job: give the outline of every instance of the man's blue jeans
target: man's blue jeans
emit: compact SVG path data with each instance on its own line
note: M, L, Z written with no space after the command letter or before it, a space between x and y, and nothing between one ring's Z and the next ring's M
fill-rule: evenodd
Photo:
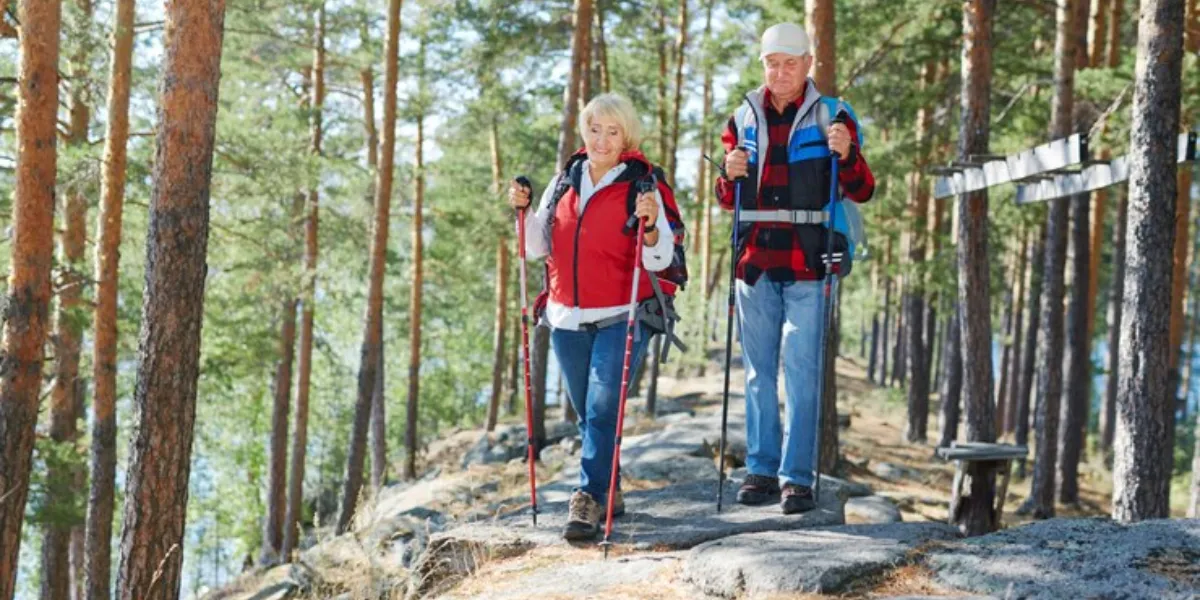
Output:
M627 327L625 321L601 329L576 331L555 329L551 335L552 344L566 384L569 397L578 416L578 424L582 440L580 488L601 503L606 502L611 473L611 466L614 448ZM641 355L645 350L650 336L643 330L640 341L635 337L632 354L629 379L632 384Z
M747 471L751 474L779 477L781 482L809 486L813 485L816 404L819 400L819 356L823 324L822 281L772 282L762 275L752 287L737 279L739 329L746 375ZM777 390L781 347L785 378L787 429L782 431Z

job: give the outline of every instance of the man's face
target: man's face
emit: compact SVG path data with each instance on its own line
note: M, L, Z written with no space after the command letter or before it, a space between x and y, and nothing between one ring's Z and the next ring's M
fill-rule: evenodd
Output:
M783 99L791 100L799 96L802 90L813 59L811 55L801 56L779 53L772 53L762 59L766 84L773 96Z

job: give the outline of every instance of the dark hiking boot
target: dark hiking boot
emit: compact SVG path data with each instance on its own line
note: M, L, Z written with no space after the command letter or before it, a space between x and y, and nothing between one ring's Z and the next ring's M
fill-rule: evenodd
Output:
M737 492L736 499L738 503L746 505L759 505L769 502L773 496L780 492L778 478L761 475L749 474Z
M573 493L569 501L569 508L568 521L563 533L563 538L570 541L592 540L599 532L599 524L605 509L589 494L580 490Z
M796 514L809 511L817 507L811 487L794 484L784 484L781 495L781 504L782 510L785 515Z

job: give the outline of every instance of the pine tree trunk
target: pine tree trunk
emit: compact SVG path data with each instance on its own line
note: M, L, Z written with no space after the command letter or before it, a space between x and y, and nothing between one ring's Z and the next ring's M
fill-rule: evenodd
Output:
M715 59L708 54L711 38L712 12L715 0L709 0L706 4L703 41L704 53L704 73L702 99L702 114L706 116L701 119L700 128L701 155L698 161L698 179L696 185L697 204L700 210L701 226L695 233L701 259L701 281L705 283L702 294L701 327L700 347L702 355L706 349L712 321L709 317L709 307L713 304L710 289L706 284L712 275L712 194L710 190L713 179L712 170L704 157L711 153L713 136L708 116L713 113L713 76ZM703 376L706 370L707 359L701 365L698 375Z
M523 393L523 382L520 376L522 329L519 309L515 307L512 311L513 315L511 326L512 333L511 340L512 345L510 356L506 390L508 407L505 414L512 415L517 414L518 397ZM518 291L514 296L520 296Z
M406 428L405 441L406 451L405 478L411 480L417 478L416 459L418 439L420 366L421 336L421 317L423 293L423 242L422 231L423 227L424 175L423 147L424 137L424 114L417 114L417 135L415 149L415 182L412 236L413 270L411 289L410 310L410 346L408 376L408 394L406 412ZM424 81L424 52L422 48L421 57L422 65L420 69Z
M1050 200L1044 254L1040 361L1035 433L1037 450L1031 494L1025 508L1031 509L1035 518L1049 518L1055 515L1054 499L1061 397L1063 390L1063 317L1064 280L1069 206L1066 198ZM1072 131L1072 113L1076 47L1074 35L1076 27L1074 3L1081 0L1058 0L1055 52L1055 89L1052 105L1051 138L1066 138Z
M1095 328L1095 320L1096 306L1099 293L1100 259L1103 253L1104 237L1104 228L1107 209L1108 189L1103 189L1093 192L1093 202L1089 248L1089 265L1087 315L1087 335L1089 340L1093 339ZM1111 158L1109 149L1105 149L1100 154L1101 160L1107 160Z
M507 314L508 262L507 238L501 237L497 245L496 292L494 351L492 379L492 389L486 421L486 432L494 431L498 419L504 369Z
M1125 262L1126 230L1128 219L1128 195L1121 192L1113 229L1113 247L1112 260L1113 268L1107 313L1108 337L1107 341L1108 351L1106 387L1100 418L1100 449L1105 458L1106 464L1112 465L1112 452L1116 423L1116 409L1118 386L1120 378L1120 335L1123 307L1124 284L1126 267Z
M1029 317L1025 333L1024 347L1016 409L1016 421L1013 428L1016 445L1027 445L1030 425L1031 399L1035 377L1035 364L1038 358L1041 320L1046 227L1044 221L1033 233L1033 239L1028 257L1030 273L1026 304ZM1020 478L1026 477L1026 460L1019 460L1016 472Z
M540 457L540 452L545 441L545 417L547 372L550 343L550 328L545 326L535 326L531 351L532 361L531 370L533 405L533 438L535 442L535 456Z
M656 406L660 358L662 350L662 335L656 335L651 343L651 352L645 367L649 368L649 383L647 389L645 411L647 415L653 418L656 413Z
M1058 500L1064 504L1077 504L1079 499L1078 482L1078 467L1086 436L1090 391L1091 360L1087 318L1088 305L1090 257L1089 194L1076 194L1071 200L1070 240L1073 278L1068 299L1066 365L1067 373L1061 412L1061 424L1058 441Z
M1162 268L1162 259L1175 247L1176 147L1163 141L1175 138L1180 119L1182 48L1183 0L1142 0L1139 21L1130 156L1126 275L1123 299L1127 311L1121 322L1121 357L1114 450L1113 518L1122 522L1168 517L1174 422L1172 390L1168 388L1168 335L1172 273Z
M357 504L359 490L361 489L366 437L380 351L379 328L378 324L382 316L383 283L393 182L398 68L398 48L401 25L400 16L402 0L389 0L387 22L387 40L385 48L385 67L383 135L376 188L375 211L372 235L367 302L357 387L355 408L342 495L343 502L335 530L343 534L350 526ZM289 516L289 530L294 522Z
M56 171L56 112L58 104L57 70L59 29L61 20L60 2L18 1L18 20L22 25L19 45L21 60L18 68L17 159L11 249L5 320L0 345L0 359L7 367L0 377L0 488L9 498L0 505L0 598L12 598L17 574L17 562L28 489L48 321L53 240L53 223Z
M929 376L929 348L926 342L926 281L916 279L914 274L914 285L910 285L906 306L908 362L910 366L908 392L908 425L905 436L907 441L924 443L927 438L930 387ZM911 220L909 261L916 266L926 261L926 235L928 227L929 193L921 174L928 162L930 132L933 121L933 104L925 104L918 110L916 118L916 136L918 148L918 156L914 171L909 180L908 194L910 199ZM935 84L937 65L935 61L929 59L922 68L921 90L925 92Z
M1126 46L1121 43L1121 23L1123 16L1124 0L1112 0L1111 11L1108 26L1108 31L1106 47L1107 53L1107 57L1106 64L1108 68L1116 68L1120 63L1121 49Z
M991 340L990 285L987 236L988 199L986 190L965 195L959 201L958 261L962 348L963 391L968 442L995 442ZM995 0L970 0L964 3L962 65L962 108L959 155L961 160L970 160L971 155L988 153L992 72L992 35ZM966 535L980 535L996 530L997 522L993 507L995 492L995 466L989 463L974 462L966 469L971 482L969 495L962 500L963 508L951 518Z
M85 529L83 525L77 525L71 529L70 553L70 579L71 599L76 600L84 600L86 592L85 559L84 549L85 541ZM86 485L86 471L78 470L75 481L77 490L83 490ZM79 408L79 417L83 416L83 407L81 402Z
M889 334L892 327L892 315L891 311L892 297L892 278L886 274L881 274L884 289L883 300L883 314L881 334L881 343L879 348L880 358L878 365L880 369L876 383L881 386L888 386L888 364ZM886 243L884 257L884 265L892 265L892 240L889 236Z
M1200 0L1187 0L1186 13L1186 20L1185 43L1187 52L1192 53L1200 52Z
M1106 50L1109 5L1111 0L1091 0L1091 18L1088 33L1088 55L1089 59L1088 64L1091 68L1098 68L1103 66L1107 55ZM1124 0L1114 0L1120 2Z
M596 18L596 28L595 37L597 64L599 75L600 90L604 93L609 93L611 80L608 65L607 50L607 46L604 35L605 31L604 18L604 0L599 0L595 6Z
M805 11L808 34L813 43L812 53L814 58L810 72L818 90L825 95L838 96L836 81L836 25L835 4L833 0L805 0Z
M669 150L668 99L667 101L668 87L667 83L668 73L667 26L666 0L655 0L657 12L657 29L652 33L658 38L657 47L659 62L658 76L657 111L657 130L658 134L657 163L664 164Z
M947 319L947 330L943 352L944 358L944 373L940 390L941 405L939 423L939 447L949 447L957 438L961 410L962 370L962 351L960 310L957 304L949 313Z
M370 427L370 436L372 456L371 485L372 491L375 495L386 483L388 461L387 456L386 424L385 355L386 346L384 339L383 320L381 319L379 325L380 350L375 384L372 395Z
M679 122L680 115L683 111L682 100L683 76L686 52L688 40L687 32L688 26L688 0L679 0L676 44L674 53L675 59L675 77L673 109L671 120L671 132L670 147L666 163L668 165L667 174L668 181L672 188L676 186L675 174L677 169L677 158L680 133Z
M264 520L263 545L260 564L271 565L280 561L282 556L283 531L286 506L286 475L289 405L296 330L296 299L285 300L283 304L280 332L279 357L273 384L272 426L269 449L269 475L267 489L267 514Z
M994 418L995 416L994 430L998 439L1003 432L1003 418L1006 410L1009 381L1008 373L1012 356L1012 335L1014 300L1015 292L1010 286L1004 294L1000 328L1001 355L999 369L999 381L996 389ZM1005 271L1005 277L1010 276L1015 270L1015 265L1010 265Z
M906 291L902 291L899 295L899 305L897 309L897 325L895 333L895 342L893 348L893 359L891 377L891 386L903 387L904 383L903 375L906 369L905 338L907 323L904 307L907 302L908 295ZM903 283L899 283L898 287L904 290Z
M869 382L876 383L876 378L881 341L881 321L878 307L873 307L871 311L872 316L871 337L867 373ZM871 266L871 291L872 305L876 302L879 297L878 288L879 290L880 267L878 261L872 261Z
M134 406L136 419L126 480L118 591L120 600L176 596L180 585L199 362L205 281L211 175L217 110L225 6L222 0L180 0L166 6L163 70L147 243L145 283Z
M561 171L567 160L577 148L575 144L575 136L579 106L580 79L582 75L582 68L586 63L587 41L590 36L589 31L592 18L592 0L575 0L574 7L575 23L572 41L572 68L567 85L564 90L564 102L562 124L559 137L557 161L555 171Z
M126 169L135 0L117 0L114 13L113 44L107 106L107 128L104 153L98 240L94 262L96 286L94 324L92 424L89 475L90 485L85 534L85 594L87 600L108 600L111 596L111 550L116 462L116 421L115 417L117 338L117 304L118 276Z
M1188 236L1190 204L1191 170L1185 165L1177 170L1177 194L1175 206L1175 241L1173 251L1173 262L1168 355L1168 391L1171 401L1171 410L1174 411L1180 380L1180 352L1185 327L1184 320L1184 301L1187 279L1187 259L1190 242Z
M1014 431L1020 394L1023 357L1029 348L1023 344L1025 338L1024 319L1025 303L1028 286L1027 278L1028 256L1030 245L1030 233L1028 227L1022 227L1022 236L1017 259L1016 289L1015 293L1016 304L1013 310L1012 355L1009 367L1007 396L1003 416L1003 421L997 430L998 437Z
M313 330L319 226L319 193L315 186L308 190L305 211L305 247L303 263L304 270L297 369L295 420L283 523L283 537L280 553L281 560L290 562L292 553L298 546L298 540L307 446L307 430L312 361ZM320 157L323 137L323 114L326 89L324 72L325 62L325 8L322 2L315 16L313 61L310 72L311 97L310 108L310 152L315 156ZM376 159L375 152L373 104L373 75L367 70L360 74L364 85L365 120L368 143L368 161L371 166Z
M74 464L64 457L70 457L78 434L76 409L79 381L78 376L83 327L73 313L82 310L81 290L88 283L82 270L85 245L88 202L82 189L69 184L63 196L63 229L61 233L59 253L58 300L53 323L54 379L50 394L50 438L54 445L68 451L46 457L46 510L53 516L45 523L42 544L42 573L60 575L41 579L41 599L46 600L69 600L71 592L69 577L61 576L70 572L70 542L73 523L65 520L71 509L75 492ZM78 148L87 144L90 109L86 99L89 67L87 50L82 50L70 58L71 80L70 84L69 129L66 142L69 147ZM88 0L78 0L77 5L86 22L90 21L92 6Z
M1074 26L1071 33L1071 40L1075 47L1075 71L1081 71L1087 68L1089 63L1088 52L1089 48L1088 41L1089 20L1091 0L1070 0L1072 4Z

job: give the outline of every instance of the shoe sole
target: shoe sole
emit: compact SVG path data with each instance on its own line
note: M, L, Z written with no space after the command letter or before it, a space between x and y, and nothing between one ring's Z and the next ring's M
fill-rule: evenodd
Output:
M588 530L581 528L577 529L569 527L564 530L562 537L568 541L587 541L595 539L598 535L600 530L598 526Z
M739 504L755 506L766 504L772 501L773 496L778 496L779 492L762 493L756 492L737 492L736 500Z
M789 507L785 505L781 506L783 514L787 515L798 514L808 512L816 508L815 502L801 505Z

